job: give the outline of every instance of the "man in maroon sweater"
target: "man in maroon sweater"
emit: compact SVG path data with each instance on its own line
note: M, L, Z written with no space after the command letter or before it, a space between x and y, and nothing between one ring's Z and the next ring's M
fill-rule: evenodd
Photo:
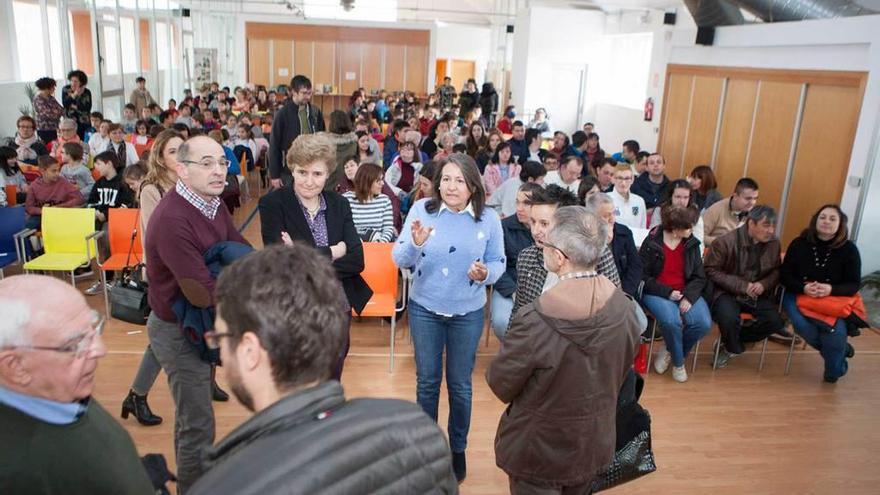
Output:
M211 365L201 359L196 348L184 339L171 305L182 295L194 306L206 308L214 305L215 281L204 262L204 254L211 246L224 241L247 243L236 229L226 208L221 208L220 194L224 191L228 162L221 146L209 137L197 136L182 144L178 150L177 163L178 181L176 187L165 195L149 220L148 228L152 233L146 240L147 275L150 282L149 301L152 311L147 324L150 344L168 379L176 409L175 442L180 495L184 493L200 477L202 451L213 444L215 428L211 397Z

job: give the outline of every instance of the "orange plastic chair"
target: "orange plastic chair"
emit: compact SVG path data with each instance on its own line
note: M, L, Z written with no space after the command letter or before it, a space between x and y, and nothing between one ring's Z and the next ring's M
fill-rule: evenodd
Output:
M365 242L363 246L365 267L361 274L362 277L373 291L373 295L360 314L352 310L353 315L364 317L391 317L389 363L389 372L393 372L394 362L394 352L396 328L396 313L403 308L397 308L398 284L398 267L394 264L391 253L394 243Z
M5 191L8 206L13 206L17 205L17 186L12 184L7 184L9 185L5 185L4 191Z
M131 208L113 208L108 210L108 239L110 247L110 256L101 266L102 271L119 271L139 264L144 259L139 216L139 209ZM134 234L134 243L132 246L132 238Z

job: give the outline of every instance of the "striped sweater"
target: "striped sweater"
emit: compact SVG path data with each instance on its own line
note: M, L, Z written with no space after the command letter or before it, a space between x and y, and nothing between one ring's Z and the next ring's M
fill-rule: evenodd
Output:
M391 242L395 239L397 234L393 224L393 210L391 200L384 194L380 194L371 200L365 203L358 201L353 190L342 194L350 203L354 223L358 234L363 240L370 242Z

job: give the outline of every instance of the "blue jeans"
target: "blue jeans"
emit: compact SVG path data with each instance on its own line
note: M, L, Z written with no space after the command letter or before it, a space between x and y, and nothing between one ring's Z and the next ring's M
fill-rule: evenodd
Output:
M692 304L691 310L683 314L680 312L678 303L658 296L644 295L641 302L648 308L657 320L667 349L671 353L673 366L680 367L684 365L685 358L693 346L710 331L712 323L708 306L702 297Z
M506 297L500 294L497 290L493 290L491 301L491 327L499 340L503 340L508 328L509 322L512 316L512 311L514 302L512 297Z
M450 408L448 423L448 433L452 452L465 452L470 424L472 404L472 375L477 349L483 329L483 309L477 310L465 315L448 317L435 314L410 299L408 313L417 369L417 402L432 419L437 420L440 389L443 372L443 355L446 350L446 377Z
M819 351L824 360L825 366L825 376L829 378L838 378L846 374L849 367L845 357L847 340L847 329L843 319L838 318L831 332L824 331L812 320L804 316L796 306L796 294L786 293L783 299L783 308L793 325L795 331L812 347Z

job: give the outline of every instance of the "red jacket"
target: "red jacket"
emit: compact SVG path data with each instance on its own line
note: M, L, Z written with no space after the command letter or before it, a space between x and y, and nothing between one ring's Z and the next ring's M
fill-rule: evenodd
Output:
M61 177L57 179L52 183L46 182L44 178L40 177L31 184L27 193L25 205L27 214L31 216L37 216L41 215L43 207L53 206L58 207L75 207L81 205L84 201L84 199L75 185Z

